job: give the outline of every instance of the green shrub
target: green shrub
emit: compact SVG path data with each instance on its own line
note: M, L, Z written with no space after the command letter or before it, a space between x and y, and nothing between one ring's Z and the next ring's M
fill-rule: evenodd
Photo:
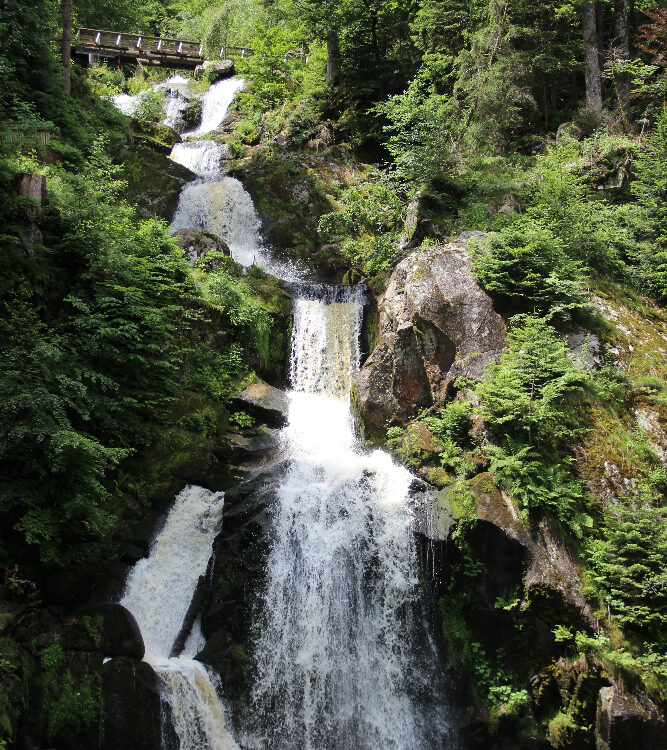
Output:
M527 217L520 217L512 225L492 234L473 249L473 271L488 293L504 307L516 306L532 308L536 312L561 317L569 317L574 309L584 307L588 301L584 292L584 275L581 263L571 258L566 254L563 243L552 231L537 224Z

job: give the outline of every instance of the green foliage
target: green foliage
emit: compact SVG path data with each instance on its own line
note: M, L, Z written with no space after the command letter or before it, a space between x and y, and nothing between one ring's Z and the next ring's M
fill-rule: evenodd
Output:
M402 427L398 426L391 426L387 431L386 436L388 440L396 439L402 437L404 431Z
M591 541L588 547L589 560L596 574L596 580L617 620L625 627L644 633L649 640L660 645L664 650L667 618L667 511L663 508L641 506L633 509L621 507L611 509L605 519L605 523L598 538Z
M249 44L255 53L239 62L239 71L250 80L248 90L238 95L240 105L254 113L264 113L283 104L300 85L303 62L289 53L294 52L295 40L299 38L298 30L286 29L279 26L268 27L260 26Z
M588 495L583 484L571 472L572 459L562 453L567 445L582 434L581 396L592 387L591 376L580 364L569 357L564 340L541 318L524 315L513 318L508 335L509 350L503 354L499 362L488 367L487 378L479 383L476 390L482 401L480 411L493 430L502 440L502 445L487 447L491 470L500 477L522 510L547 511L574 534L581 538L584 529L592 527L592 517L587 513Z
M487 291L504 307L529 306L539 313L551 316L565 317L571 314L572 310L586 306L586 297L583 290L583 273L581 264L567 256L562 241L549 230L540 226L527 217L522 217L497 234L492 234L482 243L478 244L474 252L473 267L475 274Z
M231 413L229 419L230 423L234 424L242 428L248 428L254 426L255 420L252 416L247 413L242 411Z
M535 444L550 450L562 446L563 442L581 435L581 416L578 399L591 385L591 377L581 364L569 357L565 341L544 319L529 314L513 317L508 334L508 351L503 354L499 362L488 367L486 379L480 382L476 389L482 400L481 413L493 429L516 438L530 445Z
M137 119L144 122L159 122L164 119L164 107L165 95L163 91L157 91L154 89L148 89L141 94L136 111L133 116Z
M367 182L362 185L350 187L342 191L338 199L341 209L325 214L320 218L319 227L320 233L330 241L342 241L341 249L349 262L357 266L366 274L373 274L390 269L394 261L398 237L398 230L402 223L405 213L404 204L390 187L382 183Z
M657 297L663 302L667 300L667 112L663 109L658 118L655 131L648 141L646 148L640 151L637 156L636 178L633 182L631 188L633 194L639 202L637 232L640 239L644 241L639 252L642 274L654 289Z

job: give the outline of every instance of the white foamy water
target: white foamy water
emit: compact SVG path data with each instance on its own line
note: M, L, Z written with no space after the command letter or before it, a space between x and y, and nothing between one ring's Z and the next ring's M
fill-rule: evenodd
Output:
M211 178L221 175L222 170L221 163L228 153L226 147L213 141L205 140L201 141L189 141L177 143L172 148L170 159L186 167L199 176Z
M153 543L148 557L137 562L129 574L121 602L136 618L146 646L145 659L157 673L163 707L163 737L172 732L178 737L180 750L239 750L225 729L224 710L216 691L217 675L193 658L203 647L204 641L198 618L180 656L169 658L181 630L200 577L205 573L212 551L213 542L221 526L224 492L215 493L200 487L188 486L177 497L164 526Z
M164 117L161 124L174 128L178 128L182 114L193 96L190 92L191 80L182 76L176 75L135 95L119 94L111 97L112 103L124 114L131 117L135 115L144 97L151 91L164 92L164 101L163 105Z
M266 565L267 582L255 612L252 699L240 739L242 746L256 750L427 750L450 747L450 723L440 688L437 655L422 616L417 558L413 534L413 515L408 498L412 476L382 451L364 452L355 435L349 400L349 386L358 365L361 310L359 293L350 290L348 299L330 304L322 300L299 299L295 302L291 373L294 391L290 395L289 423L282 433L282 454L289 459L289 470L277 490L273 543Z
M293 263L278 260L264 243L261 234L261 221L250 195L238 179L228 176L224 176L215 181L201 180L190 183L183 188L171 226L174 231L185 228L194 228L210 232L218 236L228 244L233 259L244 266L258 265L268 273L284 280L295 281L301 278L301 271Z
M184 136L195 137L200 137L215 130L221 125L236 94L244 85L243 79L237 78L227 78L212 84L202 96L202 116L200 126L184 134Z

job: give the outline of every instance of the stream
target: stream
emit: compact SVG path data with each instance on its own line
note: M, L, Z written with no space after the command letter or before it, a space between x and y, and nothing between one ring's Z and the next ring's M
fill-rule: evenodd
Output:
M276 490L272 544L268 554L265 587L257 593L250 666L251 693L240 720L230 729L220 691L220 676L195 658L205 643L197 618L180 653L174 654L200 577L206 573L214 539L221 528L224 494L193 486L183 488L147 556L130 571L121 603L135 615L146 644L145 659L158 675L162 703L163 747L169 750L452 750L457 746L443 681L443 670L426 616L415 537L415 515L409 495L413 477L381 450L369 451L357 438L348 394L360 362L360 336L365 292L362 288L313 286L299 267L277 257L261 237L261 221L249 194L238 180L224 174L224 145L199 138L220 125L242 81L230 78L213 85L204 95L202 124L173 149L171 157L199 176L183 189L171 228L195 227L218 235L228 243L233 258L244 266L255 264L289 284L294 297L288 424L281 430L278 449L289 468ZM178 116L184 78L176 77L166 84L165 119ZM115 103L126 111L126 99Z

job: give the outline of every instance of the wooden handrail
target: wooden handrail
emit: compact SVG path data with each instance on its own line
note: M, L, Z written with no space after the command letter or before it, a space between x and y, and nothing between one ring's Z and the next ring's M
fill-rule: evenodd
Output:
M133 38L140 38L144 40L157 41L162 41L168 43L181 43L199 47L201 46L201 42L197 41L147 35L139 33L125 32L85 28L77 28L76 34L76 38L79 38L82 32L94 35L100 34Z

